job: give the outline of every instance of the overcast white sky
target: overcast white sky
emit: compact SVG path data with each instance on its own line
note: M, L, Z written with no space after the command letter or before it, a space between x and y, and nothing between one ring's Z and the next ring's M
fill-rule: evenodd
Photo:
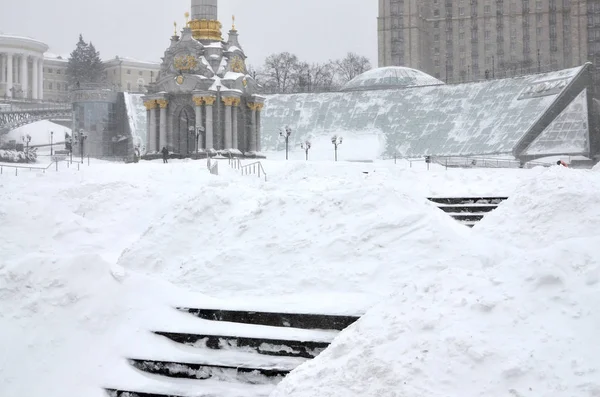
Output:
M0 32L29 36L45 42L50 46L50 52L67 56L73 49L81 31L86 41L92 41L100 52L103 59L109 59L117 55L158 62L169 44L169 38L173 33L173 23L176 19L180 27L184 22L184 14L190 7L190 0L20 0L14 1L0 0L3 4L0 14ZM314 62L340 58L350 51L369 57L375 67L377 58L377 0L219 0L219 17L224 26L224 38L231 25L231 15L236 14L236 26L240 34L240 41L252 65L262 65L264 58L272 53L286 51L294 53L304 60Z

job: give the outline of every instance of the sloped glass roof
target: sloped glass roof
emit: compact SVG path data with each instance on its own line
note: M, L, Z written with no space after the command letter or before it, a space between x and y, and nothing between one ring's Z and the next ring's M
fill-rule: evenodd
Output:
M543 155L554 155L581 154L589 151L588 131L589 131L588 117L587 88L544 130L525 151L525 154L534 156Z
M262 150L277 150L279 129L282 125L290 125L295 132L291 137L292 143L298 145L306 139L323 138L346 132L350 135L369 134L380 136L385 142L382 156L422 157L426 155L454 156L510 154L562 93L583 70L585 66L544 74L458 85L433 86L410 89L393 89L373 91L356 91L335 93L279 95L268 96L262 116Z
M358 76L346 84L341 91L376 90L380 89L401 88L405 88L438 85L443 85L443 82L423 72L414 69L403 67L385 67L381 68L375 69L366 72Z

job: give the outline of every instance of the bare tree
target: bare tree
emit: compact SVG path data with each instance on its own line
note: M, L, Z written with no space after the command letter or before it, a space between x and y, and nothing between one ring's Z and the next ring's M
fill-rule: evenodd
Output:
M356 54L351 52L352 53L348 53L346 57L340 60L336 61L337 70L342 84L346 83L353 79L359 75L371 69L370 61L366 57L362 56Z
M268 57L265 61L263 72L265 79L265 86L271 90L278 93L287 93L292 92L296 84L295 79L296 78L299 64L298 58L294 55L287 52L285 52L278 54L274 54Z
M324 64L318 63L309 64L305 62L300 62L297 67L295 80L297 92L325 92L333 90L336 68L334 62L322 63Z

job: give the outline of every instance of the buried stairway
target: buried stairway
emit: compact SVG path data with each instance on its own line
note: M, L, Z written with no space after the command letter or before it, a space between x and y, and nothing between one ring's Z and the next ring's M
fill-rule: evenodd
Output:
M456 197L454 198L429 198L430 201L436 204L436 206L456 220L464 225L473 228L475 224L483 219L485 215L496 209L503 202L509 198L505 197Z
M170 360L166 357L156 358L130 357L128 361L131 366L160 383L159 391L150 386L142 390L118 389L105 389L110 397L266 397L284 377L296 367L320 354L340 331L357 321L359 317L326 315L178 308L179 311L196 318L199 333L153 332L154 336L170 343L175 351L183 348L191 359L185 360Z

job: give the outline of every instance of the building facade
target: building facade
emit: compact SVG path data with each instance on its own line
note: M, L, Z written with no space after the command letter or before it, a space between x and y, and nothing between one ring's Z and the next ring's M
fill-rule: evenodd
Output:
M146 93L146 86L156 81L160 68L160 63L147 62L118 56L105 62L106 69L105 70L107 81L110 87L115 90L121 92L142 93Z
M206 155L215 151L236 155L255 157L259 155L261 115L265 98L259 95L259 84L247 73L246 56L238 40L238 33L234 25L229 32L228 39L224 41L221 31L222 25L217 19L217 0L191 0L192 19L181 32L181 36L176 32L171 38L171 44L165 53L158 78L149 87L149 91L143 102L147 110L147 147L142 152L150 155L158 153L164 148L181 156Z
M577 66L589 61L594 63L600 60L600 1L595 0L379 0L378 36L379 54L379 66L406 66L421 70L435 77L450 83L473 81L489 78L501 78Z
M48 49L47 45L39 41L30 38L7 35L0 35L0 99L42 100L44 98L43 81L44 54Z
M69 88L67 74L68 59L62 57L47 53L44 59L43 80L44 100L54 102L65 102L69 101Z

